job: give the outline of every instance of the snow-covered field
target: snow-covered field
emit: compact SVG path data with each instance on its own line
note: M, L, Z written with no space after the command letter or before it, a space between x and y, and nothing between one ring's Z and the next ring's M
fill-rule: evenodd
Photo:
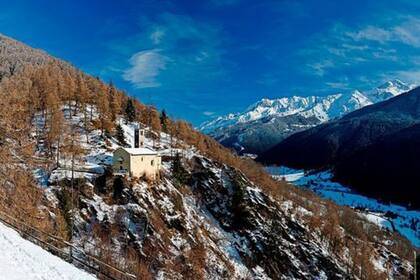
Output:
M328 172L323 172L312 174L307 174L302 170L298 170L282 167L266 167L267 171L277 179L284 179L300 187L304 187L310 189L324 198L330 199L338 204L360 209L360 212L370 221L382 227L397 231L411 241L414 246L420 247L420 211L409 210L405 207L393 204L386 204L375 199L364 196L353 191L349 188L332 181L332 174Z
M63 280L82 280L97 279L94 276L77 268L71 264L59 258L44 250L40 247L24 239L14 230L0 223L0 246L1 250L0 259L0 279L15 280Z

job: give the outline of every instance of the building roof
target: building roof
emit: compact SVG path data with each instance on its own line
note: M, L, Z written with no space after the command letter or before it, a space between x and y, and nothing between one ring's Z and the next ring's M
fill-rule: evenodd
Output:
M121 148L123 149L129 153L129 154L134 155L156 155L159 154L155 151L151 149L147 148Z

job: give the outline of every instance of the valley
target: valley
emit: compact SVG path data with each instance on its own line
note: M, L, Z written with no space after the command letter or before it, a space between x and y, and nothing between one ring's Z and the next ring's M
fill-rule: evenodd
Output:
M396 231L408 239L415 247L420 247L420 211L402 206L377 200L366 196L356 192L350 188L344 186L333 180L333 176L329 171L319 172L306 172L303 170L297 170L284 167L278 167L272 166L266 168L269 173L278 180L285 180L299 187L305 188L314 192L324 198L329 199L340 205L351 207L355 209L366 218L380 226L392 231Z
M211 87L222 85L213 81L208 85L200 74L210 77L214 65L206 61L224 52L210 50L226 42L214 38L208 41L204 36L220 34L218 30L199 24L187 17L165 13L155 19L133 19L147 34L125 42L124 47L106 43L106 48L129 55L128 47L132 44L138 46L123 67L84 53L70 44L61 47L59 53L71 52L70 59L95 59L95 71L84 64L79 68L61 59L0 34L0 247L4 254L0 258L0 278L53 280L57 279L158 280L204 279L307 280L385 280L413 279L417 268L414 257L420 246L420 216L417 185L411 184L420 180L417 168L420 163L420 89L398 79L389 80L380 86L366 91L350 90L328 95L303 95L260 100L243 112L215 118L201 125L200 130L179 116L185 113L191 120L195 110L206 116L215 115L207 101ZM91 40L122 32L105 25L108 30L90 35ZM162 44L163 40L179 51L179 57L170 56ZM202 42L208 46L182 57ZM155 94L154 90L168 85L177 86ZM167 112L162 104L169 105L176 113ZM193 93L199 102L190 104ZM153 20L161 20L161 25L151 24ZM89 19L96 20L87 8ZM187 80L193 84L179 87ZM264 167L280 165L293 168ZM125 19L132 12L120 14Z

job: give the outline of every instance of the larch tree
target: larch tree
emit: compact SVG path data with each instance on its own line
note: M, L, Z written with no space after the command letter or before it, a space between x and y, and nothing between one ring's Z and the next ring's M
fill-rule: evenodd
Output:
M73 78L69 72L65 72L64 74L63 81L63 89L62 95L63 101L66 101L67 103L68 114L69 118L72 118L72 103L74 99L76 86Z
M46 121L48 129L47 130L46 141L47 139L48 149L49 155L52 156L53 152L53 144L56 144L56 161L57 167L59 164L59 154L60 138L62 134L62 130L64 119L61 107L61 102L57 92L57 88L52 88L47 94L46 99L46 103L48 110Z
M119 93L114 86L112 82L109 85L109 91L108 89L109 99L109 104L111 116L111 121L115 121L117 116L121 111L121 97Z
M108 99L104 88L102 88L102 90L100 94L98 94L97 99L97 108L99 113L98 118L98 125L101 131L101 135L103 136L104 132L108 131L109 132L112 128L113 122L112 124L111 118L111 114L109 105L109 101Z

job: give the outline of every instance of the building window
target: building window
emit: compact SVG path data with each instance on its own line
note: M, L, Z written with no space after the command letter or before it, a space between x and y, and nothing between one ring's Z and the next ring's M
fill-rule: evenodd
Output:
M141 161L143 162L143 157L141 157Z
M154 160L151 160L151 166L155 165L154 164Z

